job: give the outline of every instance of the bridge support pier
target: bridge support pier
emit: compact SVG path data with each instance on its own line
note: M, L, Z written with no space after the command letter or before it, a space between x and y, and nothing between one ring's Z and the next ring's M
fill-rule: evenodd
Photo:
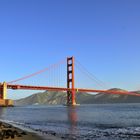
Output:
M67 91L67 105L70 106L75 106L76 104L75 95L74 80L74 57L68 57L67 60L67 88L71 90Z
M0 99L6 99L7 91L7 83L5 82L4 81L3 84L1 84L0 88L1 86L0 91Z
M7 84L8 83L4 82L1 84L0 82L0 107L14 106L12 105L14 105L13 100L6 99L7 91Z

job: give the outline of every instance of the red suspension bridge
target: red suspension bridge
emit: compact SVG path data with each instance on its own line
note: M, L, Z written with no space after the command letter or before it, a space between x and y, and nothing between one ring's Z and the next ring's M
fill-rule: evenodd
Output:
M39 90L56 91L61 91L66 92L67 96L67 105L72 105L72 106L76 105L76 92L96 92L104 93L109 94L120 94L125 95L140 96L140 94L139 94L134 91L124 91L106 90L100 90L88 88L83 88L75 87L75 64L74 57L68 57L67 60L67 86L65 87L47 86L38 86L22 84L13 84L24 80L25 80L45 72L46 71L50 70L57 67L66 61L62 61L56 64L52 65L48 68L42 70L32 74L6 83L6 82L1 83L0 86L0 100L6 101L7 89L18 90ZM92 73L87 72L87 76L96 81L98 85L102 86L103 84L103 82L98 80L97 79L96 77L91 74ZM84 67L83 73L85 72L85 68ZM87 82L89 81L85 81L85 83ZM81 65L80 62L79 65Z

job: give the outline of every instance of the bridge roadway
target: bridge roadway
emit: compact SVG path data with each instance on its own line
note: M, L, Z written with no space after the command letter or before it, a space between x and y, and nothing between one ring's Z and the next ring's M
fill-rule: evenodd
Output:
M94 93L92 92L101 93L112 94L116 94L127 95L140 96L140 94L135 92L136 91L122 91L108 90L104 90L88 89L76 88L72 89L60 87L55 87L39 86L23 85L19 85L7 84L7 89L20 90L40 90L55 91L68 91L83 92L89 92Z

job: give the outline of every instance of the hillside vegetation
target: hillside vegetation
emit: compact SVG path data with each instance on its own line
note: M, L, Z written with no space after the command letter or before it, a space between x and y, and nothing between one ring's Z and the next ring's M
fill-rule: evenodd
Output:
M86 93L82 93L78 92L77 94L76 92L76 100L78 104L94 104L117 103L140 103L140 97L127 95L109 94L103 93L99 93L95 95ZM17 100L15 100L15 105L43 105L48 104L52 105L61 104L66 104L66 99L67 95L66 92L55 92L44 91L46 92L38 93L37 93L25 98ZM123 91L120 89L112 89L118 91Z

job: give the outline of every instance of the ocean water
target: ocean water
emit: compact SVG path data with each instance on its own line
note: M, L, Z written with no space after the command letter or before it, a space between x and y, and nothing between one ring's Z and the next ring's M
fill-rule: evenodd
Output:
M111 139L118 140L140 140L140 104L95 104L93 105L82 105L74 107L58 106L28 106L20 107L0 108L0 119L26 128L29 128L44 135L52 134L57 136L63 139L74 140L74 139L79 140L113 140Z

